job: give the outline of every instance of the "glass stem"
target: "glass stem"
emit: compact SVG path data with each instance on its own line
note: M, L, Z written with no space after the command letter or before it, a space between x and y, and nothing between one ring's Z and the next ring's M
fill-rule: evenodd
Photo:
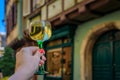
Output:
M42 49L43 47L43 41L37 41L39 48Z

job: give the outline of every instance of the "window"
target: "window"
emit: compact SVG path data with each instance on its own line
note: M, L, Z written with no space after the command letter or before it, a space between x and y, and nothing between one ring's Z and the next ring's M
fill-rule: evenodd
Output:
M47 76L57 77L61 77L61 72L60 71L61 67L62 63L61 65L62 54L61 49L54 49L47 52L47 69L50 74Z
M23 0L23 16L26 16L30 14L30 0Z
M6 21L7 29L7 37L9 35L10 31L10 27L9 22L10 24L9 16L8 14Z
M13 24L12 26L13 22L12 19L13 21L12 17L13 19L12 9L11 9L8 16L9 18L8 17L9 21L9 32L13 31L12 30Z
M14 3L13 6L13 25L15 26L17 22L17 3Z
M45 67L47 72L48 70L49 74L46 74L45 79L46 80L69 80L73 79L73 75L72 73L73 69L72 65L73 67L73 48L74 50L73 46L74 48L73 44L74 46L73 37L75 28L73 28L73 26L66 25L58 29L54 30L52 36L49 41L46 41L44 47L45 45L46 55L46 63Z
M12 19L13 21L12 17L13 19L12 9L11 9L9 14L10 20L10 29L11 31L13 24L12 26L13 22Z
M47 62L46 67L47 65L46 70L50 73L48 74L47 75L47 80L56 79L62 80L60 79L65 80L70 80L72 74L71 73L71 68L72 70L71 66L72 56L71 58L72 51L71 46L67 46L63 47L62 46L58 48L54 48L47 51L46 56L47 57L46 64ZM49 43L49 46L56 46L57 42L59 46L60 44L61 42L61 45L63 45L67 43L68 39L64 39L62 44L61 39L57 40L56 40Z

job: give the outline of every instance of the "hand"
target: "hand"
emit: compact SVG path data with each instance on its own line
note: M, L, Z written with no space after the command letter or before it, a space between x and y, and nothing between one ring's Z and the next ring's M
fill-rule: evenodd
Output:
M22 48L18 53L17 51L16 58L16 67L15 74L12 76L11 76L9 80L27 80L31 78L38 69L38 67L44 64L44 62L46 59L43 54L42 55L39 51L39 48L37 47L24 47L26 48ZM42 57L41 61L40 58L40 57Z

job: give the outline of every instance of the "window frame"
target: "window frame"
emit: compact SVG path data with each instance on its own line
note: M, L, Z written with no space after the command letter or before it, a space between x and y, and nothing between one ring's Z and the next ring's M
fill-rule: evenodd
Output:
M74 49L74 35L76 27L74 24L74 26L72 25L68 25L66 26L65 26L61 28L54 31L53 30L53 34L49 41L44 42L45 49L46 51L57 48L62 48L62 55L64 53L63 49L66 47L71 47L71 75L70 80L73 80L73 74L74 70L73 72L74 67L73 69L74 65L73 67L74 62L73 64L74 56L73 58L74 53L73 55ZM51 46L47 46L48 43L52 41L57 40L57 39L61 39L62 40L62 44ZM48 76L45 75L44 79L49 80L53 79L58 80L62 80L57 78L52 78ZM64 38L66 38L70 39L70 41L66 43L65 41L65 43L63 42ZM45 65L45 69L47 69L47 62Z

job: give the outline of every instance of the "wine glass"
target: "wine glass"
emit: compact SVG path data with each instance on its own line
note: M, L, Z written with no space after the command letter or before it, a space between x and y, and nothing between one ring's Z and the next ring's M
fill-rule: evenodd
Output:
M30 25L29 31L29 35L31 39L36 41L40 49L40 51L39 49L40 53L44 53L45 52L43 48L43 42L47 40L51 37L52 33L51 25L50 22L42 20L40 21L32 22ZM41 75L49 73L48 72L44 70L44 66L43 64L40 68L39 66L39 71L35 74Z

